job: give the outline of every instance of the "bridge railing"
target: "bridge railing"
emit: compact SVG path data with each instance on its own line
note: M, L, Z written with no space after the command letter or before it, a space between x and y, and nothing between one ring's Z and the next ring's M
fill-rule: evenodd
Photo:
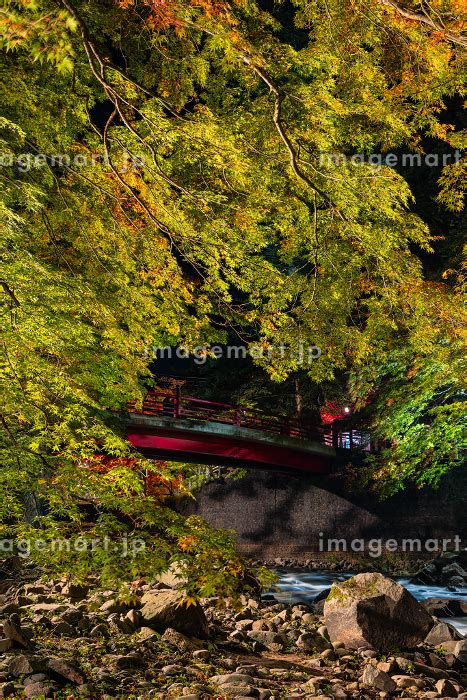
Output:
M129 404L129 411L146 415L156 415L168 418L212 422L254 429L264 432L302 439L313 440L334 448L355 449L370 451L372 448L369 436L362 431L334 426L319 427L307 425L300 421L282 416L267 414L254 409L201 399L194 397L182 395L180 391L173 392L169 391L158 390L149 392L144 399L141 409L136 409L134 402Z
M129 411L150 415L161 415L169 418L207 421L255 429L268 432L306 439L318 439L322 442L322 435L318 429L304 425L298 421L281 416L268 415L254 409L217 402L210 401L167 391L153 391L148 393L143 402L141 409L136 409L133 402L129 407Z

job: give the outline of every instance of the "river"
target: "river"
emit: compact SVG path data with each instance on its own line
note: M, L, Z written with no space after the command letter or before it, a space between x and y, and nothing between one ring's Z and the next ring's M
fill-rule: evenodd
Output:
M273 591L275 597L278 601L286 603L310 603L323 591L331 586L333 580L343 581L355 575L349 572L344 573L332 571L313 571L285 570L281 569L276 572L279 576L279 580ZM416 599L421 601L430 598L467 598L467 587L459 588L455 591L450 591L445 587L433 585L421 585L410 583L409 579L397 578L396 580L404 586ZM462 617L456 617L442 618L457 628L462 634L467 635L467 616Z

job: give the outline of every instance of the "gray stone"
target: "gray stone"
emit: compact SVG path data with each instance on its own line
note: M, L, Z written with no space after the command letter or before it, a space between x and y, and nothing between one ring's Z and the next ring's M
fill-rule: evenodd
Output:
M38 672L43 672L45 669L45 660L41 657L20 655L12 657L9 661L8 666L9 673L13 676L17 677L24 675L29 675Z
M198 644L194 641L181 633L171 628L167 628L162 636L160 641L168 643L175 647L179 650L183 652L188 651L192 651L199 647L199 642Z
M92 628L90 632L90 637L94 638L101 637L105 637L109 636L109 629L107 625L103 623L100 623Z
M215 685L221 686L230 685L253 685L254 683L252 676L245 674L234 673L232 674L217 675L210 678L210 682Z
M425 643L435 646L441 645L444 642L452 640L458 640L462 638L462 635L450 624L444 622L436 623L425 638Z
M157 577L157 582L166 586L173 589L177 589L184 585L187 580L181 572L180 566L176 562L170 566L168 570Z
M67 660L58 658L48 660L47 668L51 671L57 674L63 678L77 685L83 685L86 681L86 677L77 665Z
M73 626L66 622L62 621L55 625L52 630L52 634L56 636L71 637L75 636L75 630Z
M60 620L66 622L72 625L76 625L82 620L83 616L83 612L75 607L70 607L60 615Z
M409 648L415 646L423 641L433 625L432 618L410 593L397 583L379 573L368 573L355 576L345 582L334 583L324 606L324 616L331 642L342 641L347 648L354 649L369 647L379 651L388 651L393 648Z
M25 649L31 649L35 646L28 637L24 630L22 630L19 615L13 612L3 625L3 631L6 638L12 640L16 646Z
M24 692L26 698L46 698L53 697L55 690L52 685L46 682L38 682L29 685L25 687Z
M454 655L462 662L467 664L467 639L463 639L458 641L454 649Z
M117 656L113 658L113 662L116 668L121 670L124 669L133 669L142 665L143 661L142 657L136 653L130 653L132 654Z
M0 653L3 653L9 650L13 647L13 641L10 639L0 639Z
M183 634L199 638L207 638L209 634L208 623L203 610L198 604L188 606L184 605L184 595L178 590L167 589L167 590L150 591L143 596L142 601L143 607L141 611L143 623L161 633L170 627Z
M218 686L222 696L233 698L240 700L240 698L249 698L257 695L257 691L253 686L241 684L236 684L232 685L228 684L226 685Z
M209 650L205 649L198 649L193 652L193 658L194 658L201 661L207 660L210 656L211 654Z
M6 682L8 683L0 683L0 697L3 698L7 698L15 695L16 694L16 690L14 684L10 682Z
M78 584L70 583L66 585L62 590L62 594L75 600L81 600L85 599L89 591L89 586Z
M166 676L175 676L181 674L179 673L184 673L185 669L185 667L180 665L173 664L165 666L161 670L161 672Z
M283 637L273 631L259 630L255 631L249 631L246 636L253 641L258 642L269 650L274 651L281 651L285 646Z
M456 688L450 680L446 679L440 679L436 684L436 689L439 694L442 698L450 697L457 698L459 694Z
M399 689L405 689L415 687L419 689L422 689L426 687L426 680L418 678L414 678L410 676L402 675L395 675L391 678L396 684Z
M393 679L388 674L374 666L368 664L364 670L362 680L363 684L371 687L375 687L382 691L391 692L395 690L397 686Z
M323 651L330 648L330 644L321 634L317 633L306 632L306 633L301 634L297 640L296 645L302 650L314 653Z
M128 623L133 627L136 628L138 627L141 620L141 614L139 610L131 609L126 614L124 618L124 621Z
M67 605L55 603L38 603L31 606L32 612L36 614L53 613L57 613L65 612L69 606Z
M42 673L35 673L30 676L26 677L23 682L25 686L35 683L42 682L48 680L46 674Z
M139 641L144 642L149 641L153 641L157 640L160 636L151 628L147 627L143 627L138 630L136 637Z
M127 606L124 603L111 599L101 605L100 611L109 614L117 613L119 614L124 612L127 610Z

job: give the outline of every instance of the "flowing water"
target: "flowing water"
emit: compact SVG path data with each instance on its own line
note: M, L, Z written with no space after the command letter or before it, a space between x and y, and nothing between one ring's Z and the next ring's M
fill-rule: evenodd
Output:
M288 603L310 603L321 593L330 587L334 580L344 581L355 574L330 571L309 571L287 570L282 569L277 572L279 579L273 592L276 599L281 602ZM459 588L455 591L450 591L446 587L434 585L422 585L411 583L407 578L397 578L398 582L402 584L416 599L421 601L430 598L446 598L467 599L467 587ZM467 617L450 617L444 619L457 628L462 634L467 635Z

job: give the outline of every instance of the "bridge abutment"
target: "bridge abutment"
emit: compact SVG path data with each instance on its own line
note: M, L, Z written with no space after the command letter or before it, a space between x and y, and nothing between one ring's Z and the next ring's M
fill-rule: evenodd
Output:
M399 552L403 539L420 540L422 551L409 552L417 556L434 556L435 552L426 552L425 542L437 539L442 547L442 540L452 540L466 531L465 500L465 487L460 489L459 478L452 487L448 479L438 491L422 491L410 490L382 502L372 495L350 491L337 476L317 477L299 474L249 470L243 479L212 482L201 488L196 501L184 505L183 512L199 514L215 527L235 530L238 548L243 553L257 559L270 560L277 558L304 560L329 551L328 540L340 540L340 553L345 540L348 554L361 554L362 541L367 552L371 540L396 540ZM453 542L446 546L452 548Z

